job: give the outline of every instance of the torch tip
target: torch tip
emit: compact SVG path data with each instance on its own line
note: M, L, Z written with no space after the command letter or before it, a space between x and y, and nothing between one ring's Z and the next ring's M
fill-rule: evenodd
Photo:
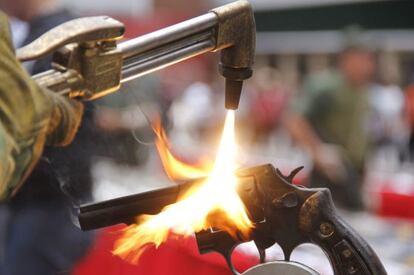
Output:
M225 108L228 109L234 110L238 109L241 94L243 83L243 81L228 79L227 77L225 84Z

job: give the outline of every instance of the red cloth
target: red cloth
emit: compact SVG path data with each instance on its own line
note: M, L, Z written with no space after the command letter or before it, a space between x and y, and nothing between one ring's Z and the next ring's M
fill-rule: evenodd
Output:
M414 188L402 188L395 177L390 177L392 178L377 179L372 182L368 182L367 190L373 203L373 209L377 215L384 217L395 218L399 218L406 219L414 221ZM414 186L414 183L412 183L408 186Z
M377 194L379 200L377 212L378 215L385 217L402 218L407 219L414 220L414 195L403 194L399 194L388 190L384 190Z
M119 234L119 227L103 231L99 233L95 244L85 259L79 264L73 275L136 275L140 274L151 275L229 275L231 274L222 256L216 253L211 253L203 255L199 254L195 239L191 237L186 239L174 240L169 240L157 249L153 248L149 248L142 256L137 265L131 264L112 254L113 245ZM233 262L237 269L241 272L258 263L254 256L248 256L235 251L233 255Z

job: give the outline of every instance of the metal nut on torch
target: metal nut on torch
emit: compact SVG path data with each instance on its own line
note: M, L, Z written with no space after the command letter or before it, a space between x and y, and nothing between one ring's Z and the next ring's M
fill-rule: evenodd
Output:
M217 16L219 21L217 31L217 46L215 51L221 50L219 70L222 76L226 78L225 89L225 107L228 109L237 109L239 105L240 97L244 80L250 78L252 74L252 66L254 61L256 38L256 30L254 17L252 8L249 1L241 0L212 10Z

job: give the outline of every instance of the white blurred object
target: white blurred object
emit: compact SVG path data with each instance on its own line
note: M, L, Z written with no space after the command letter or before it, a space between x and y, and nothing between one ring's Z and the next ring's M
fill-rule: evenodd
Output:
M10 25L10 29L12 36L12 42L14 47L17 48L24 46L23 44L29 34L30 29L30 25L26 22L18 19L14 17L10 17L9 20ZM35 61L28 61L23 63L23 67L29 72L31 71L34 65Z
M408 139L409 132L404 123L403 117L404 105L404 98L403 91L396 85L379 85L377 84L372 86L369 92L369 100L372 111L372 116L368 122L368 126L371 130L373 138L378 141L397 145L405 144Z
M205 123L211 117L213 108L212 95L212 91L209 85L205 83L199 82L195 82L188 87L184 92L180 98L174 102L171 108L171 113L174 124L177 128L184 129L190 129L197 128L201 123Z
M29 33L29 25L28 23L18 19L14 17L10 17L9 19L10 29L12 36L12 41L15 48L19 48L19 47L23 46L23 42L24 42Z
M404 104L404 97L401 88L396 85L381 85L375 84L370 91L370 101L373 108L382 115L385 120L391 122L397 119L400 119Z
M213 92L208 84L200 82L195 82L188 87L179 98L174 101L170 109L170 116L174 126L169 133L169 138L177 151L189 153L189 154L197 152L197 154L203 153L200 150L205 147L200 142L197 132L203 127L207 127L214 115L215 107L213 103ZM221 122L223 120L216 120Z

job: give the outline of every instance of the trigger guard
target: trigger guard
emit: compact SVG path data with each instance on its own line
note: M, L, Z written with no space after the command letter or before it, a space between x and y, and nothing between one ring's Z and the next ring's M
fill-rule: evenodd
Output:
M216 251L219 253L223 256L229 268L234 275L241 275L241 274L234 266L232 262L231 256L234 250L237 246L234 247L234 248L229 251ZM260 248L255 245L259 254L260 264L266 263L265 262L266 254L266 250Z
M259 253L260 259L260 263L265 263L266 261L266 251L263 249L257 248Z
M234 266L232 262L231 257L233 251L233 250L226 253L219 252L225 259L226 262L229 268L233 275L240 275L242 274L238 272Z

